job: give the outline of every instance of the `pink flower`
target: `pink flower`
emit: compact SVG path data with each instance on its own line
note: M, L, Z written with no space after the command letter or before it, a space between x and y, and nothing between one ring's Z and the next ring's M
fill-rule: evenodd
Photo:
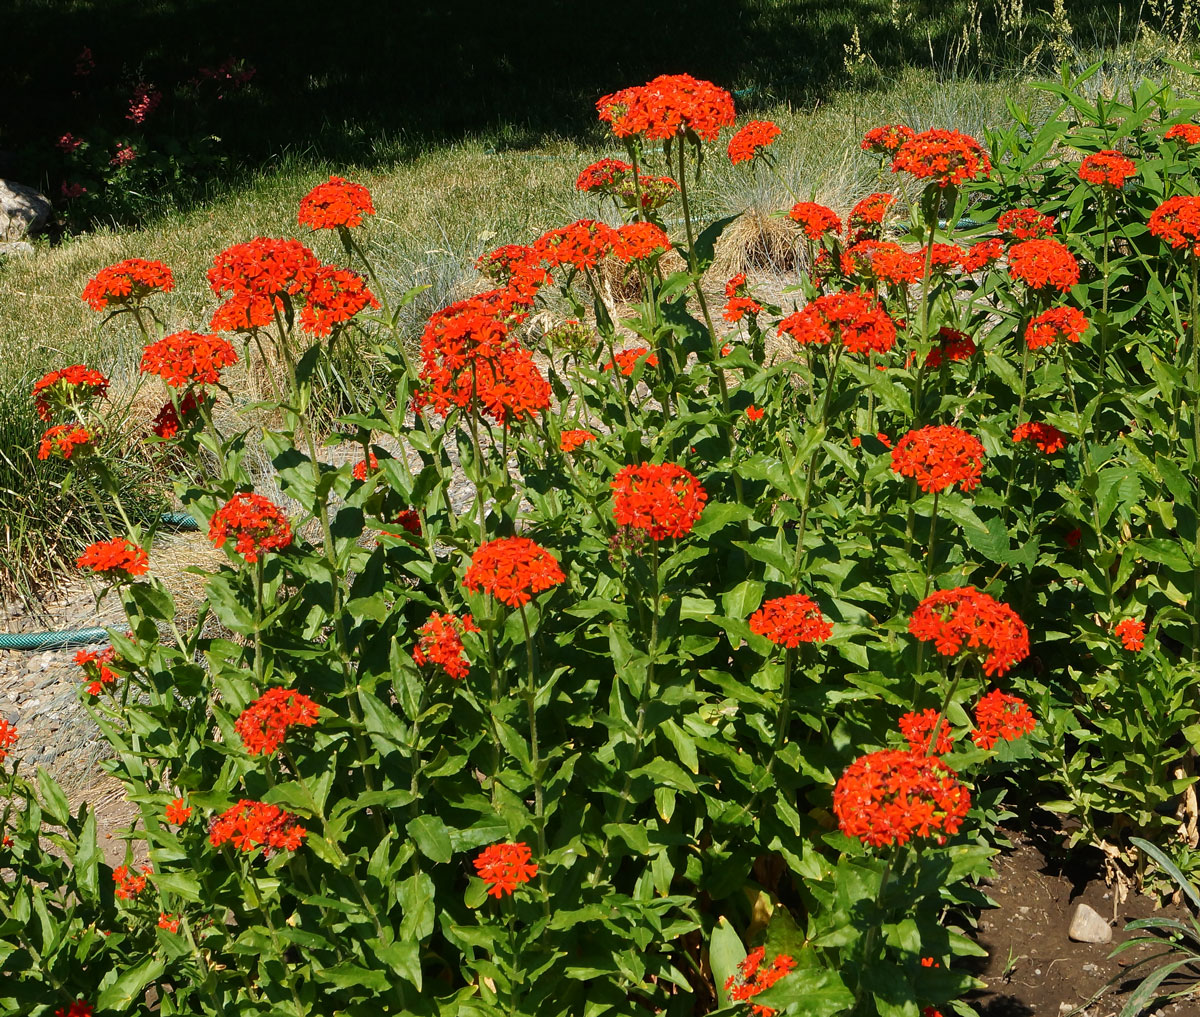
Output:
M82 140L77 138L71 133L67 131L56 143L56 147L62 151L68 153L76 151L82 144Z
M87 189L80 184L76 182L69 184L64 181L61 186L61 196L65 199L75 199L87 193Z
M110 165L120 167L129 164L135 159L137 154L135 150L131 145L125 144L120 144L113 157L110 161Z
M161 102L162 98L162 93L146 82L141 82L135 87L126 119L140 125L154 112Z

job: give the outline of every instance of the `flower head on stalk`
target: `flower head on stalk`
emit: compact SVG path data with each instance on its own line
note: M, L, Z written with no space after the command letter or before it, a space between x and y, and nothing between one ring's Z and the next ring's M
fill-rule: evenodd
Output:
M1165 140L1176 141L1180 147L1186 149L1190 147L1200 145L1200 125L1192 123L1179 123L1171 126L1164 135Z
M94 450L96 435L84 427L72 424L60 424L49 428L42 437L37 454L38 460L46 460L53 457L68 461L73 457L80 458Z
M731 999L738 1002L748 1002L751 1013L757 1017L774 1017L776 1011L771 1007L750 1002L754 997L773 986L797 966L796 961L790 955L781 953L776 955L769 965L765 963L765 948L761 946L749 952L737 966L737 970L727 978L724 986Z
M530 601L533 596L565 581L565 577L556 558L531 539L522 537L509 537L495 539L484 543L474 552L463 580L463 586L472 591L481 590L510 607L519 607Z
M846 221L846 230L853 244L865 239L879 239L885 217L897 200L894 194L887 192L875 192L862 199L854 205Z
M274 755L283 743L290 727L315 727L319 716L319 708L315 702L304 694L292 689L272 688L245 708L235 722L235 729L241 738L244 746L250 755Z
M884 125L868 130L862 140L861 145L862 150L881 155L892 155L906 142L916 137L916 132L905 124Z
M265 857L278 850L293 851L299 848L308 831L298 824L296 816L270 804L244 799L211 821L209 842L216 849L228 843L240 852L251 853L261 846Z
M893 471L903 476L915 479L922 491L937 492L956 486L963 492L969 492L979 485L984 459L984 450L981 442L969 433L951 425L932 425L907 432L896 444L891 453Z
M1087 155L1082 161L1078 173L1080 180L1102 188L1117 190L1124 186L1125 182L1137 173L1136 163L1116 150L1105 150Z
M782 132L778 125L770 121L751 120L738 130L729 141L727 151L731 164L735 165L752 160L764 153L765 149L771 145Z
M679 189L678 183L670 177L655 177L639 173L635 181L632 165L613 158L605 158L586 167L577 178L576 189L586 193L607 193L616 200L630 208L636 207L640 195L641 207L648 210L659 208Z
M936 337L937 343L926 356L925 367L931 370L938 369L943 363L969 360L977 351L977 346L971 338L962 332L943 326Z
M184 825L190 817L193 811L192 807L187 805L183 797L177 797L168 804L165 810L165 818L168 823L180 826Z
M202 334L186 330L169 335L146 346L141 361L141 372L160 376L169 387L179 388L193 384L218 384L221 370L237 362L237 355L232 345L220 336Z
M94 398L103 397L109 386L109 379L100 372L81 364L77 364L47 373L34 384L31 394L37 414L43 421L51 421L55 413L71 407L77 403L85 403Z
M605 371L616 369L621 375L628 377L632 375L639 362L643 360L647 367L657 367L659 362L656 354L652 353L648 347L636 347L618 351L614 355L614 359L602 366Z
M983 696L977 704L975 714L976 729L972 733L972 739L979 748L990 750L998 740L1013 741L1035 730L1036 721L1027 704L1018 697L1006 694L997 689Z
M125 538L116 538L111 540L93 543L77 558L77 566L116 581L127 579L147 573L149 566L149 559L145 550Z
M146 296L153 292L170 292L175 286L173 275L169 267L160 261L135 258L127 260L102 268L85 286L80 297L94 310L103 311L111 304L119 306L139 305Z
M969 275L986 269L1001 257L1004 251L1003 241L999 238L992 238L972 245L966 250L961 262L962 271Z
M1007 238L1011 240L1047 239L1052 237L1056 229L1056 224L1053 218L1032 207L1023 207L1004 211L997 220L997 229Z
M511 895L521 885L527 883L537 876L538 864L531 862L531 849L523 842L507 842L491 845L483 849L473 861L478 876L488 885L487 894L499 898L503 895Z
M230 295L211 317L210 326L214 331L247 331L272 325L276 311L284 311L283 297L304 298L322 266L312 251L295 239L261 238L235 245L216 255L207 276L212 291L218 296Z
M1032 351L1049 347L1059 341L1075 344L1079 343L1090 326L1090 322L1080 310L1067 306L1048 309L1031 320L1026 329L1025 338L1028 349Z
M68 1007L60 1008L55 1011L55 1017L93 1017L94 1011L92 1004L80 999L71 1003Z
M1054 239L1031 239L1013 245L1008 252L1009 271L1011 278L1024 283L1033 290L1066 292L1079 281L1080 273L1078 262L1064 245Z
M888 241L872 243L865 251L870 263L871 273L878 281L894 286L905 286L919 281L924 275L924 253L906 251L898 244Z
M189 426L200 418L200 408L209 398L200 390L188 390L180 401L177 409L172 401L165 402L151 423L150 432L164 441L174 438L183 426Z
M248 563L256 563L263 554L285 548L293 542L290 525L285 515L273 502L261 495L245 492L236 494L213 514L210 520L209 539L220 549L231 537L234 542L234 551Z
M74 663L82 669L89 680L85 688L88 695L99 696L105 686L115 684L119 675L107 665L114 663L116 656L115 647L109 646L100 652L80 650L74 658Z
M4 718L0 718L0 763L8 756L10 750L15 744L19 737L17 728Z
M533 248L529 245L507 244L481 256L475 261L475 268L490 279L502 285L506 284L515 274L531 264L536 264L538 260Z
M1144 622L1139 619L1128 618L1121 621L1116 624L1113 631L1116 636L1121 639L1124 648L1131 651L1138 652L1143 649L1146 630Z
M987 675L1002 675L1030 654L1027 627L1011 607L971 587L960 588L936 591L922 600L909 621L909 632L921 641L932 641L940 654L953 657L961 651L987 651L982 664Z
M817 643L826 641L832 633L832 625L824 619L819 607L805 594L793 594L766 601L749 619L750 631L786 648L796 648L801 643Z
M617 239L617 231L600 221L584 219L567 226L549 230L534 242L533 249L536 257L550 267L565 266L580 271L595 268L604 257L612 251Z
M872 847L904 844L914 837L935 838L941 843L950 835L957 833L970 808L970 794L958 780L956 772L938 758L903 750L881 750L860 757L847 767L834 788L833 810L842 832Z
M736 322L741 320L748 315L752 317L762 312L763 306L748 294L748 287L746 275L743 271L727 281L725 288L727 302L723 310L723 318L728 321Z
M907 172L918 179L926 180L942 188L957 186L968 180L990 177L991 168L990 158L975 138L954 130L932 129L915 135L902 142L895 152L891 168L893 172Z
M623 466L611 483L614 497L614 518L617 525L645 531L653 541L684 537L689 534L702 513L708 495L695 476L679 465L672 463L644 464Z
M639 136L649 140L668 140L689 131L705 141L715 141L722 127L732 126L735 120L733 101L730 93L707 81L697 79L687 74L657 76L645 85L626 88L600 98L596 105L600 120L609 124L614 135L623 138Z
M565 453L574 452L589 442L598 440L596 435L589 431L582 429L573 429L561 431L559 446L561 451Z
M788 334L801 345L813 344L823 346L838 342L849 352L859 354L888 352L894 344L896 335L893 321L873 297L856 291L820 295L804 308L783 319L777 329L778 335Z
M1014 430L1012 436L1014 443L1020 443L1027 440L1032 442L1037 449L1047 455L1055 454L1067 445L1067 436L1053 425L1043 422L1030 421L1018 425Z
M1149 232L1174 249L1185 248L1193 255L1200 256L1200 197L1185 195L1177 195L1166 200L1150 215L1148 223Z
M362 224L364 215L374 215L375 211L369 191L365 186L348 181L341 177L331 176L328 182L317 185L301 200L298 213L298 223L316 230L321 229L354 228Z
M842 229L842 222L833 210L817 202L798 202L787 212L787 218L801 226L801 231L809 240L818 241L830 233L839 233Z
M621 226L616 230L612 240L612 253L621 261L626 263L651 259L671 250L672 246L667 235L659 226L647 221L640 221Z
M336 325L343 324L367 307L378 309L381 304L367 287L365 279L356 272L331 265L325 265L320 268L313 277L304 307L299 316L301 327L307 332L320 337L328 336Z
M113 870L113 880L116 885L114 893L117 898L127 900L135 898L146 888L147 882L146 876L153 871L148 867L143 867L141 875L132 875L127 866L122 865Z
M412 653L416 665L422 666L428 663L440 667L451 679L463 679L469 674L469 663L462 640L463 633L479 631L469 613L461 618L452 613L433 612L425 623L416 630L421 635Z
M930 743L936 723L939 732L932 750L934 754L943 755L951 751L955 743L949 722L936 711L928 708L919 714L915 712L909 712L900 717L899 728L912 752L921 755L930 755Z

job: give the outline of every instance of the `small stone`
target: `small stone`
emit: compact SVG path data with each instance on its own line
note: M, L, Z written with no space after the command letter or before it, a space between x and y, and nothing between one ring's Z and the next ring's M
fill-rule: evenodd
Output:
M0 243L0 258L20 256L33 254L35 249L32 244L24 241L9 242Z
M1081 903L1076 908L1071 919L1068 931L1068 935L1070 939L1077 942L1101 944L1112 942L1112 930L1108 922L1104 918L1088 905Z

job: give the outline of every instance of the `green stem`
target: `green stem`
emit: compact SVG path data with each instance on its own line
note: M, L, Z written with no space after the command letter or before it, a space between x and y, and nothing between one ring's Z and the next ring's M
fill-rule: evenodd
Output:
M864 938L861 971L864 971L874 963L874 950L879 928L882 923L877 913L882 911L884 896L896 858L900 849L900 844L894 844L887 857L874 903L876 914L872 916L873 920ZM855 990L855 999L851 1014L857 1014L862 1001L864 986L864 980L861 973Z
M1200 258L1193 254L1191 258L1191 376L1190 385L1193 402L1191 410L1193 429L1193 463L1200 455ZM1200 557L1198 555L1193 569L1192 626L1192 662L1200 661ZM1197 526L1194 547L1200 548L1200 510L1197 510Z
M535 822L538 838L539 859L538 874L545 914L549 917L549 893L545 881L545 859L548 854L545 829L544 797L542 763L540 755L536 705L537 685L537 660L526 612L526 606L523 602L519 607L527 654L527 673L528 685L524 696L526 700L530 733L530 759L535 799Z
M780 701L775 734L774 753L768 763L768 773L773 770L775 758L786 742L790 720L791 698L791 680L794 668L797 649L788 647L785 652L784 672L780 695Z

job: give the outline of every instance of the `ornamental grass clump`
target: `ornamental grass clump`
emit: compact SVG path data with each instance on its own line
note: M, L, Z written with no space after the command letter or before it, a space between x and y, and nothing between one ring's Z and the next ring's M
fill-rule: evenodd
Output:
M870 1017L969 1011L972 920L1009 805L1033 799L1076 818L1070 838L1104 848L1116 889L1155 879L1130 836L1172 846L1200 686L1197 449L1200 445L1200 239L1196 151L1166 90L1093 106L1068 82L1043 134L1017 128L985 139L894 124L870 128L855 155L882 183L834 209L796 194L777 222L812 257L783 307L750 271L710 273L727 220L700 222L692 197L706 160L727 155L740 173L779 172L788 137L763 120L739 126L729 91L680 73L600 97L596 113L622 154L579 168L577 187L596 211L538 235L511 236L477 261L479 284L408 336L397 324L418 290L395 293L367 235L389 214L363 186L336 176L304 197L295 218L261 228L330 231L343 255L326 264L300 240L258 237L212 254L211 305L166 330L167 267L102 266L88 290L115 342L140 342L142 378L167 400L141 442L223 557L205 570L201 617L186 622L155 572L157 530L125 503L104 443L121 413L108 379L91 365L67 365L36 382L26 407L32 438L104 512L108 534L79 557L79 569L127 613L104 647L79 654L80 690L112 749L107 767L137 818L114 839L126 857L104 861L91 809L72 809L49 776L26 776L19 733L1 717L0 866L0 1014L288 1015L740 1013ZM250 355L271 361L270 488L247 461L244 432L213 413ZM327 434L315 420L330 362L344 350L340 414ZM615 264L636 286L614 307L606 284Z

